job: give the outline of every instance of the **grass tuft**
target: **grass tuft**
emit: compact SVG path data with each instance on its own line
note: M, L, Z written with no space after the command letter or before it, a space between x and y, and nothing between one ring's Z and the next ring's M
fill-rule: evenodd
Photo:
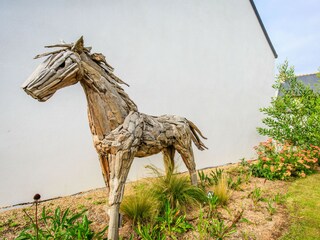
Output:
M190 181L188 176L181 176L170 172L165 175L160 175L159 170L149 166L148 168L154 171L155 174L159 177L152 183L151 190L154 196L160 204L160 212L163 212L165 208L165 203L169 202L171 208L173 209L177 208L183 211L186 211L186 206L191 205L198 203L203 203L207 201L207 197L205 192L201 188L191 185Z
M220 178L218 179L217 184L213 186L213 189L214 195L218 197L219 202L221 205L225 205L229 199L230 198L230 194L228 186L228 182L227 178L225 174L222 174Z
M133 223L133 225L145 223L150 221L154 219L157 215L158 204L155 200L150 193L151 192L146 191L143 193L142 191L137 194L129 196L124 197L120 207L120 211L126 215Z

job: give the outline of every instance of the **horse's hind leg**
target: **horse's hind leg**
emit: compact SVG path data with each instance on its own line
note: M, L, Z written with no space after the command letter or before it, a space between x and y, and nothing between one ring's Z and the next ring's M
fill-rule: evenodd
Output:
M179 144L175 145L175 149L178 151L182 158L189 172L191 180L192 185L197 186L197 175L193 152L192 148L191 143L190 143L189 147L185 147L180 145Z
M175 148L172 146L168 146L170 147L165 148L162 150L166 174L173 173L175 165L174 162Z

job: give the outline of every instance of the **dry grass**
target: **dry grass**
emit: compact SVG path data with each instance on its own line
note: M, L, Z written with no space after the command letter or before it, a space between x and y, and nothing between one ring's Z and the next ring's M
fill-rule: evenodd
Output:
M218 198L219 199L219 203L223 205L226 205L228 201L229 200L231 195L230 191L228 187L227 177L226 174L222 174L221 178L219 178L217 185L215 185L211 188L214 193Z

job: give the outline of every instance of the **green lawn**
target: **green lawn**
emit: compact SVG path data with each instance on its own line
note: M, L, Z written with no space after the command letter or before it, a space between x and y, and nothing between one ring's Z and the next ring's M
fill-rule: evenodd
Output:
M307 177L304 179L300 179L293 182L289 189L288 193L288 197L287 201L292 223L287 234L280 239L283 240L313 240L320 239L320 173L318 173Z

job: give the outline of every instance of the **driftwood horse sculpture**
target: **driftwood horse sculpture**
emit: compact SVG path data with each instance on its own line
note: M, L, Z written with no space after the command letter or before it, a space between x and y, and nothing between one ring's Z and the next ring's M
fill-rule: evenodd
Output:
M38 67L22 86L25 92L41 102L48 100L57 90L80 82L87 97L89 123L93 138L94 145L98 153L104 179L109 192L109 227L108 238L114 240L118 239L119 206L122 200L126 179L134 157L146 157L161 152L163 153L166 171L171 171L174 164L174 158L175 150L180 154L190 174L192 184L197 185L197 177L192 146L192 141L201 151L207 148L201 141L198 135L204 138L199 129L190 121L183 117L166 115L157 117L144 114L139 112L136 105L124 91L120 84L128 85L113 74L113 69L106 61L102 54L90 53L91 48L84 47L82 36L75 44L61 44L46 46L49 48L56 47L58 50L36 56L35 58L47 56L49 57Z

